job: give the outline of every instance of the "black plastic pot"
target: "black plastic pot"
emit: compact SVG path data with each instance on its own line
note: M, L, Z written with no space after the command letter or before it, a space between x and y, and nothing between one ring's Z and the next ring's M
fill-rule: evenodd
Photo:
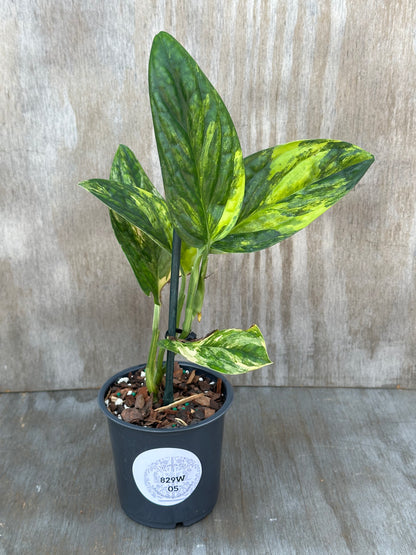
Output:
M186 427L166 429L151 429L127 423L117 418L107 409L104 400L109 387L116 381L130 372L143 369L143 365L126 369L108 379L99 392L98 401L100 407L107 418L113 453L119 497L122 508L129 517L138 523L157 528L175 528L179 523L187 526L199 521L211 512L216 503L219 492L221 457L224 417L230 407L233 397L232 387L222 375L199 366L181 362L182 368L191 370L195 369L198 375L221 379L225 401L224 405L211 417L197 424Z

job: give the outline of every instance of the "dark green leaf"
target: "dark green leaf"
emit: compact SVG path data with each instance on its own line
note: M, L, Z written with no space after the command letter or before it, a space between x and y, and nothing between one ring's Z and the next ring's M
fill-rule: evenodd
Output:
M93 179L87 181L81 182L80 185L92 193L111 209L113 210L144 232L159 245L169 251L171 250L172 236L172 229L170 223L169 216L166 204L164 200L155 190L151 192L139 188L134 184L130 182L121 183L117 181L106 180L102 179Z
M126 145L119 145L118 149L114 157L110 174L110 180L119 182L129 186L131 189L143 189L151 193L155 196L162 197L153 185L132 151Z
M114 232L131 266L139 284L146 295L152 294L156 304L160 304L160 293L163 287L170 278L170 273L171 257L169 253L158 245L144 233L110 208L110 216Z
M170 263L171 257L169 252L160 246L141 230L114 211L110 209L110 217L114 232L131 266L139 284L146 295L152 294L156 304L160 304L160 295L162 287L166 284L170 276ZM110 176L110 180L118 182L132 190L144 190L150 193L156 198L161 197L148 178L132 151L124 145L120 145L113 160ZM166 227L170 229L170 222L166 221Z
M230 116L217 92L192 58L176 40L163 31L155 37L152 48L149 67L149 86L153 119L167 202L174 225L182 239L191 246L201 248L215 240L224 237L234 225L239 213L244 193L244 168L239 141Z

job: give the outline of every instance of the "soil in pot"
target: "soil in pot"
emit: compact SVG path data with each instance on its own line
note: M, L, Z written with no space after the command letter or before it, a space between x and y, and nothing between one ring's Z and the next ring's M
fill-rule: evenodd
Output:
M174 391L174 403L163 407L163 389L161 388L157 400L154 400L154 396L149 394L145 385L145 374L143 370L131 372L110 386L105 397L105 403L109 411L119 419L132 424L152 428L177 428L191 426L212 416L223 406L225 400L222 390L222 382L220 378L210 380L206 377L202 377L196 374L195 370L183 369L178 362L175 362L173 379Z

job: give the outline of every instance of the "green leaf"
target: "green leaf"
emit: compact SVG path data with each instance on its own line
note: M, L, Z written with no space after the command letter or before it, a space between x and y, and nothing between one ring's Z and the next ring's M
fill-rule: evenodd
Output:
M162 197L153 185L142 168L133 152L126 145L120 145L114 158L110 175L110 179L118 182L130 184L139 188L144 189L156 196ZM181 246L181 265L186 274L190 271L196 255L196 249L187 245L183 240ZM169 238L172 234L172 226L170 220L165 220L165 225ZM154 247L150 243L149 247L151 251Z
M139 251L145 256L144 248L147 244L150 251L149 256L154 257L155 245L146 240L151 238L171 254L172 226L164 199L153 185L132 151L126 145L120 145L114 157L110 174L110 180L94 179L79 184L91 192L126 221L121 226L121 221L115 222L113 217L112 222L114 230L123 249L128 248L129 254L128 259L133 268L137 267L138 261L132 263L133 249L132 244L127 247L124 243L129 244L137 242L137 234L141 236ZM196 249L182 242L181 257L181 265L185 273L189 273L196 255ZM120 236L124 233L128 235L122 243ZM133 228L128 230L127 221Z
M238 221L229 235L213 245L212 252L251 252L266 248L287 238L308 225L352 189L365 173L374 160L372 155L356 146L345 142L321 139L293 142L253 154L245 159L246 173L246 190L243 204Z
M180 262L181 268L185 274L185 275L190 273L197 257L198 253L197 249L193 247L189 247L183 240L181 243L181 260Z
M155 190L151 192L137 187L134 183L130 182L121 183L118 181L99 179L93 179L79 183L80 185L93 194L109 207L144 232L152 239L163 248L170 251L172 240L172 233L167 206L163 198Z
M152 294L156 304L160 304L160 292L169 279L170 273L171 256L169 252L161 247L141 230L110 208L110 218L115 235L123 250L131 266L140 286L146 295ZM117 182L132 189L144 189L156 197L162 198L148 178L132 151L124 145L120 145L114 157L110 174L110 180ZM166 226L170 228L170 222L166 221Z
M110 180L118 182L128 186L133 189L143 189L151 193L155 196L162 198L158 191L153 185L132 151L127 146L120 144L114 157L110 173Z
M192 341L166 339L159 342L162 347L181 355L191 362L203 365L222 373L229 374L241 374L272 364L267 353L264 339L258 327L254 325L247 330L233 329L215 331L203 339Z
M244 194L244 167L239 140L230 116L220 97L194 60L172 36L162 31L154 38L149 65L149 85L152 113L167 202L174 225L182 239L191 246L201 248L226 236L237 220Z
M110 209L110 216L112 225L115 235L123 250L132 268L138 282L140 286L146 295L152 294L156 304L160 304L160 294L163 287L168 281L170 277L171 256L167 251L163 249L138 228L133 225L117 213Z

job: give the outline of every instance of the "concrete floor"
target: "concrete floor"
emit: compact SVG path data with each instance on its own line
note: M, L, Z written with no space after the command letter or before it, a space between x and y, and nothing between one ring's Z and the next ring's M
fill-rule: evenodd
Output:
M106 422L96 405L96 390L0 394L0 554L8 554L169 554L222 555L235 554L415 554L416 548L416 391L386 390L240 387L235 390L234 404L226 418L222 474L222 491L213 513L192 527L165 531L143 527L127 518L119 507Z

